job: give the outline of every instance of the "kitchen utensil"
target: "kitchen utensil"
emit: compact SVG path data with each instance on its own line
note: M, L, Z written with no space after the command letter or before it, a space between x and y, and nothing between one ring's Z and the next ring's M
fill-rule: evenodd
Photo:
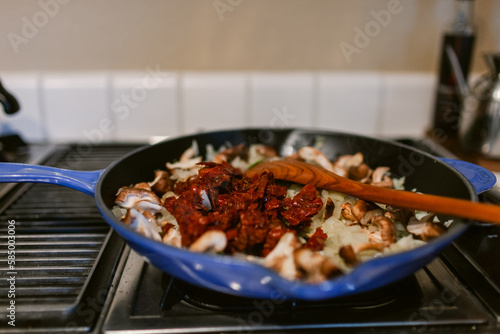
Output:
M321 167L300 161L288 160L277 160L262 162L251 168L246 174L250 176L257 175L265 171L273 173L276 179L290 181L302 184L310 184L319 188L336 191L366 200L379 203L400 207L450 215L500 224L500 206L480 203L414 192L383 188L359 182L342 177Z
M153 179L155 169L165 169L165 163L179 158L182 153L196 141L202 155L206 154L206 145L210 144L217 148L223 145L230 145L261 143L275 147L282 156L289 155L302 146L320 146L323 153L332 161L340 155L362 152L369 166L388 166L395 175L404 176L406 189L416 188L425 193L477 201L477 194L468 180L453 167L433 156L398 143L356 135L333 132L304 129L242 129L205 133L174 138L133 152L112 164L106 170L92 171L70 171L39 166L0 163L0 182L38 182L58 184L79 190L95 197L97 206L106 222L125 239L129 246L153 265L184 281L220 292L252 298L319 300L368 291L403 278L426 265L467 228L469 221L457 218L445 234L421 247L400 253L376 258L358 265L350 272L337 278L314 284L287 280L271 270L258 265L228 256L195 253L163 244L145 237L118 220L111 211L117 190L123 186ZM443 221L451 217L439 216Z

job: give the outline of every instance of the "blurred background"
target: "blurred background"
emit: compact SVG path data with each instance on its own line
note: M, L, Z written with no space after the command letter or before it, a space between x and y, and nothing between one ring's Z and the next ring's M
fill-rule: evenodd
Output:
M2 117L2 124L21 132L29 141L60 141L77 140L104 141L149 140L154 138L219 128L253 126L314 126L378 136L423 135L430 125L442 37L455 16L453 0L425 1L395 0L206 0L106 0L32 0L16 1L0 0L0 30L3 36L0 43L0 77L4 85L19 99L21 110L16 115ZM481 53L500 50L500 0L479 0L474 5L476 38L471 68L472 77L486 70Z

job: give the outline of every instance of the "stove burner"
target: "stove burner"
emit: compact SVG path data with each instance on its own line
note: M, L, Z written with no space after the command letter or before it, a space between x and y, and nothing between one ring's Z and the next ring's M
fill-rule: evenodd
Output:
M388 306L397 302L398 297L402 294L406 294L408 300L414 301L417 306L422 294L420 288L414 276L407 278L392 285L383 287L372 291L333 299L318 301L309 301L277 299L272 301L274 310L288 313L321 308L351 310L377 308ZM257 311L271 302L255 299L230 295L199 287L174 278L167 274L163 274L162 280L165 293L160 306L165 310L171 309L174 304L183 301L193 306L203 309L212 311L233 312L248 312Z

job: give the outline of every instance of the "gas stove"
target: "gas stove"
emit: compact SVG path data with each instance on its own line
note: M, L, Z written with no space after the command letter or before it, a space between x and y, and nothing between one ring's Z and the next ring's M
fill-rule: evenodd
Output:
M0 279L0 307L8 312L0 324L1 333L23 333L29 331L45 333L241 333L327 332L386 333L459 332L491 333L500 331L500 227L481 224L471 226L467 233L444 251L441 256L413 275L383 288L358 295L317 302L292 301L283 299L261 300L230 296L192 286L158 270L126 246L101 218L92 198L73 190L46 184L8 184L0 188L1 244L4 258L0 273L4 279ZM29 158L24 161L67 168L70 161L73 169L88 170L102 169L139 145L97 145L84 152L76 145L34 146L29 148ZM9 324L10 289L8 259L8 223L16 221L15 327ZM449 152L424 140L401 140L405 143L441 156L451 157ZM480 197L482 201L500 203L500 197L494 190Z

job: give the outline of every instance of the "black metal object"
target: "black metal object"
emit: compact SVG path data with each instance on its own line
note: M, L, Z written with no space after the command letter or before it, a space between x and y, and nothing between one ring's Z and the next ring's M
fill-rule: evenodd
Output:
M0 161L5 162L10 161L14 161L15 157L20 154L26 154L26 150L27 146L26 142L22 139L20 135L15 133L8 133L0 135ZM21 109L19 103L15 97L4 88L0 80L0 104L2 104L5 113L9 115L17 112Z
M12 114L20 110L20 106L16 98L10 93L6 90L0 80L0 105L1 103L6 114Z
M13 133L9 134L5 134L0 136L0 162L13 162L21 156L24 156L28 154L28 145L20 135Z

